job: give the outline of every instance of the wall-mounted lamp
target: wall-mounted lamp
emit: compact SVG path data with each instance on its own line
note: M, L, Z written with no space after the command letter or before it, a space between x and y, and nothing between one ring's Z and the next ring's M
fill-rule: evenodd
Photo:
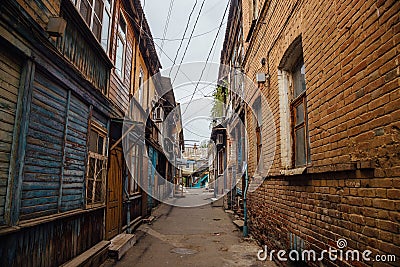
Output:
M264 66L265 66L266 62L266 60L267 59L263 58L261 60L261 65Z
M67 23L65 19L61 17L52 17L50 18L46 28L46 31L50 36L55 37L60 37L64 34L66 26Z

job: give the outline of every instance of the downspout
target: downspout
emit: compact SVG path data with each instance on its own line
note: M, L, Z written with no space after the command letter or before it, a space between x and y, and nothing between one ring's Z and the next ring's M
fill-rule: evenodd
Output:
M124 192L126 194L127 200L126 202L127 206L127 212L126 216L127 220L127 227L126 232L127 234L131 234L130 223L130 205L131 203L129 194L127 190L128 181L128 177L126 176L125 175Z
M248 173L247 162L244 167L245 169L245 187L243 191L243 209L244 219L243 232L243 236L246 237L248 236L247 213L247 199L248 181Z

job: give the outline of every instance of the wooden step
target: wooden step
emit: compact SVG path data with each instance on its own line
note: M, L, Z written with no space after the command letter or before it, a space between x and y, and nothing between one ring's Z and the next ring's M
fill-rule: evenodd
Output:
M120 260L125 253L136 243L136 236L133 234L127 234L123 233L118 235L111 240L111 244L108 249L109 253L109 257L118 260Z
M76 257L70 261L69 261L64 264L60 266L65 267L69 267L98 266L102 263L103 263L107 256L107 251L109 246L111 242L109 241L102 241L97 244Z

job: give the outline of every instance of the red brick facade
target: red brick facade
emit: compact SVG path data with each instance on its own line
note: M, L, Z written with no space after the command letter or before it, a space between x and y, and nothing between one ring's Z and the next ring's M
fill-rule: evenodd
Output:
M339 238L347 239L349 249L371 250L374 254L392 254L397 256L397 263L385 263L398 266L400 258L400 87L399 49L400 25L399 21L400 1L278 1L274 0L258 3L258 19L251 34L250 12L252 1L242 1L244 38L248 39L243 67L246 75L255 81L256 73L264 72L270 75L270 79L259 86L267 101L274 118L269 121L266 114L263 118L263 152L265 161L273 158L272 167L260 174L265 178L263 185L249 196L249 218L250 232L263 244L268 245L269 249L291 249L290 240L293 234L304 241L304 249L322 250L335 245ZM290 45L300 38L305 68L308 123L311 163L307 164L303 174L293 175L284 170L293 168L293 160L288 169L281 155L292 149L293 136L282 128L283 113L282 106L291 103L282 103L279 90L283 90L279 80L281 64L286 55L291 55ZM247 126L249 141L249 173L255 173L255 129L248 110ZM364 265L358 262L324 262L328 266ZM271 131L276 131L276 140L271 140ZM260 64L262 57L267 61L265 65ZM365 265L378 266L375 261ZM319 265L319 262L309 262L310 265ZM287 143L282 150L283 142Z

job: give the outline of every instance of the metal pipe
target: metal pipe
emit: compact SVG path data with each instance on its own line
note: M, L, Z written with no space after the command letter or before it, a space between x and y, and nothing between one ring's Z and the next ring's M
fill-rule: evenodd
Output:
M243 191L243 207L244 221L243 232L243 236L246 237L248 236L248 232L247 217L247 199L248 181L248 174L247 163L245 163L245 187Z

